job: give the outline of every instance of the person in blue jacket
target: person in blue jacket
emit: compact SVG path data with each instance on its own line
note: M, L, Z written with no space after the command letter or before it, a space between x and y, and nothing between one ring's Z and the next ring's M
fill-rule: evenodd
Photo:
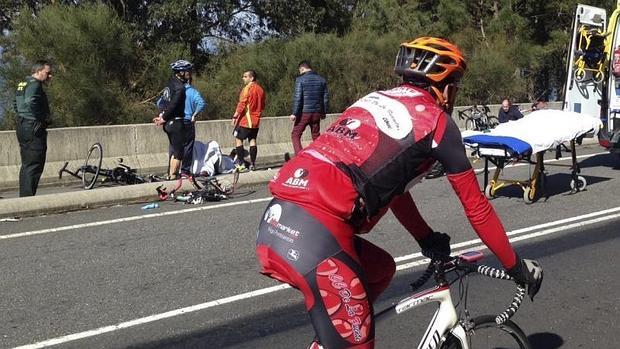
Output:
M186 96L184 114L184 120L186 135L186 142L184 146L184 157L182 163L181 172L185 174L191 174L192 157L195 139L195 123L197 115L204 111L206 104L204 99L200 93L192 84L192 77L190 76L189 80L185 85Z
M301 137L306 127L310 125L312 139L314 140L320 136L320 120L325 118L328 108L328 92L327 83L325 79L313 70L311 64L307 61L302 61L297 65L300 75L296 78L292 112L290 118L294 123L293 129L291 135L292 142L295 154L299 153L302 150Z

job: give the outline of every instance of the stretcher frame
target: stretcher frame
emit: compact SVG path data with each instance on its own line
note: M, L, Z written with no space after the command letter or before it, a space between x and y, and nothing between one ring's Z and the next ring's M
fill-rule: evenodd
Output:
M536 160L531 160L532 153L519 154L501 146L493 146L474 144L468 144L468 146L474 149L474 153L485 160L484 169L484 194L489 199L495 198L499 189L513 185L518 186L523 190L523 198L526 203L530 204L538 200L545 191L544 187L546 180L545 166L569 167L571 171L571 181L570 183L571 193L575 193L585 189L587 185L585 178L579 175L580 169L576 155L576 147L577 139L580 141L583 136L570 140L571 164L552 164L544 162L544 155L546 151L541 151L535 154ZM530 172L530 176L526 179L518 179L500 178L502 172L508 164L524 161L529 162L530 170L532 165L534 165L534 170ZM492 179L489 182L489 162L496 166ZM561 154L560 144L556 149L556 158L559 158L558 153Z

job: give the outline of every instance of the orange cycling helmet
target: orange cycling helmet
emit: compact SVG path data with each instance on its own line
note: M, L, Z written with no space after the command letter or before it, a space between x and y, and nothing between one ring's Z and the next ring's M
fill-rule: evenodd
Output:
M466 63L460 50L453 44L443 39L432 37L421 37L409 42L402 43L395 63L395 70L396 74L403 76L405 81L421 83L425 82L436 86L438 85L442 87L446 84L453 83L458 83L466 70Z

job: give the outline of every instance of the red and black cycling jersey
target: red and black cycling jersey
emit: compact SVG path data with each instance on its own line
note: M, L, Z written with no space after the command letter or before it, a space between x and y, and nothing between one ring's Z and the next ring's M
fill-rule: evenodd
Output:
M409 182L427 171L434 161L431 156L433 138L439 121L445 114L428 93L408 85L404 85L393 89L372 93L360 99L346 110L336 122L328 127L325 133L309 146L307 150L314 150L326 156L351 177L358 193L363 201L366 215L371 217L378 213L381 208L387 206L393 197L404 192Z
M345 110L339 118L327 128L323 134L283 167L269 185L274 197L319 210L348 222L357 227L359 232L367 232L390 207L395 213L408 211L397 206L393 201L423 177L436 160L441 162L472 226L485 243L500 259L505 267L513 266L516 257L506 238L505 231L492 207L480 192L477 180L465 153L459 129L451 118L437 104L435 100L427 91L407 84L389 90L374 92L364 97ZM425 238L426 232L412 232L413 225L427 225L421 218L406 227L418 239Z

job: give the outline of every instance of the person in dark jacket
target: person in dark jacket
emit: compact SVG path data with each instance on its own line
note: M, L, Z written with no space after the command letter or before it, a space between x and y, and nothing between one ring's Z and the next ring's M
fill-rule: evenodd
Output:
M517 120L523 117L522 113L519 111L518 107L512 104L510 100L507 98L502 101L502 105L498 113L498 119L500 123L503 123L514 120Z
M158 126L163 125L164 130L168 136L171 150L171 155L169 161L169 179L176 179L180 169L184 155L184 148L186 141L186 133L184 123L184 114L186 94L186 90L185 85L190 79L193 66L190 62L183 60L179 60L170 64L173 74L162 94L163 104L163 111L152 121Z
M52 76L51 66L49 62L41 60L34 63L32 67L32 74L18 84L14 103L14 107L17 117L16 135L20 146L21 165L19 175L19 197L34 196L37 190L39 181L43 171L46 159L47 141L47 134L46 130L50 115L49 103L42 84L49 81Z
M289 118L294 122L291 137L295 154L299 153L302 149L301 141L301 137L306 127L310 126L313 141L320 136L320 120L325 118L328 108L328 92L326 80L312 69L311 64L307 61L301 61L298 66L300 76L296 77L292 113Z

